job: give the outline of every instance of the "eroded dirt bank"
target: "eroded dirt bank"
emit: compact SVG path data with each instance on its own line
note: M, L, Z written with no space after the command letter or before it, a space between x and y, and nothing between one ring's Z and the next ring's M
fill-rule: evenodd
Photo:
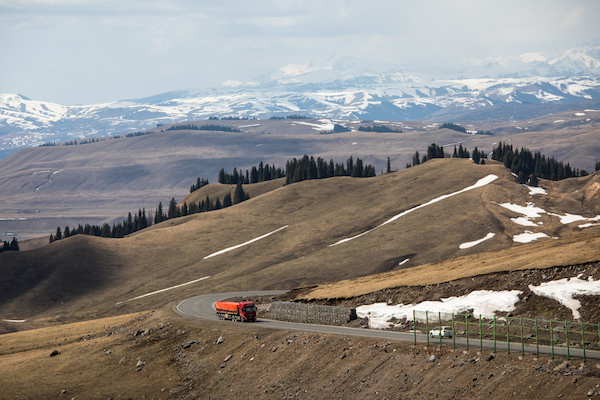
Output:
M5 382L0 398L21 399L32 398L101 399L296 399L360 398L364 399L405 398L452 399L561 398L583 398L600 390L600 364L581 365L579 359L565 365L564 359L526 355L484 352L473 350L418 346L405 342L279 330L262 329L259 324L208 321L179 316L167 307L157 311L133 315L125 322L113 323L108 319L93 321L75 327L67 325L40 330L25 338L24 332L0 335L0 382ZM55 349L59 354L50 356Z

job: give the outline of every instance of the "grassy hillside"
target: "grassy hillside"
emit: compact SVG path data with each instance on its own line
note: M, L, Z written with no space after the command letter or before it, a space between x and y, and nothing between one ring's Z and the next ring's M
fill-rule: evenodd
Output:
M471 135L415 121L392 121L383 123L395 129L401 129L404 133L379 133L355 131L335 134L319 134L330 121L312 120L220 121L222 125L239 127L243 132L187 131L181 130L162 132L157 128L153 134L136 137L112 139L76 146L53 146L23 149L0 161L0 234L16 233L20 239L50 234L58 226L120 222L128 213L143 208L153 210L161 200L165 205L173 196L178 202L189 194L189 188L199 177L206 178L215 184L219 170L248 169L262 161L283 168L287 160L307 154L342 163L350 156L359 157L367 164L373 164L379 173L385 169L388 156L393 170L403 169L415 151L424 152L429 144L435 142L451 153L455 144L461 143L471 151L476 145L480 150L491 151L494 144L500 141L509 142L516 148L524 146L564 162L570 162L572 167L593 170L600 148L598 134L600 114L589 112L571 124L571 116L548 116L540 119L500 125L464 124L467 129L490 129L499 135ZM337 121L353 129L363 126L371 126L374 122ZM214 121L198 121L194 124L208 124ZM564 123L554 123L552 119L568 121Z
M534 269L541 269L582 264L595 262L600 260L600 231L596 229L592 233L576 235L556 240L547 240L525 245L519 245L497 251L479 253L421 265L413 268L393 271L321 285L308 289L298 297L305 300L322 299L350 298L386 289L407 286L422 286L438 284L469 277L480 276L497 272Z
M179 202L178 206L181 207L184 202L188 204L195 203L199 203L206 199L207 195L213 202L217 199L221 200L229 193L233 199L236 185L214 184L209 184L191 193ZM285 177L273 180L267 181L249 185L243 185L244 191L248 193L251 199L253 198L281 187L285 184Z
M0 253L0 319L36 319L39 324L117 314L153 308L200 293L240 290L287 288L336 281L392 271L423 271L423 265L457 257L508 249L526 248L530 245L515 245L512 238L527 229L509 220L517 215L498 204L508 202L524 205L541 197L530 195L528 189L516 183L514 177L499 163L476 165L465 159L436 159L410 169L372 178L342 177L296 183L278 188L226 209L169 220L121 239L76 236L30 251ZM550 212L564 213L562 199L570 193L593 193L600 177L596 174L550 190L544 207ZM488 185L449 197L419 209L347 243L331 246L340 240L360 234L381 224L399 213L470 186L492 173L499 177ZM581 231L576 224L562 225L553 217L544 214L539 230L551 237L564 237L566 241ZM597 204L597 192L565 211L592 216ZM130 301L136 297L207 276L211 278L176 289ZM497 233L494 238L467 249L458 248L462 243L479 240L491 232ZM519 268L519 259L509 255L507 263L499 263L490 269ZM245 243L269 233L268 237L210 258L205 257L225 249ZM532 245L541 247L555 242L555 252L562 253L561 241L548 239ZM437 272L428 272L432 280L439 279ZM591 227L584 232L596 232L599 228ZM571 256L570 249L565 247L564 255Z

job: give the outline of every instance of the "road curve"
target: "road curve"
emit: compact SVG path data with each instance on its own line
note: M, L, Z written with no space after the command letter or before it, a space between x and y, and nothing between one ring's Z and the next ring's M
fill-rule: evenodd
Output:
M338 326L308 324L261 319L255 322L259 327L345 335L394 340L399 340L415 342L415 334L403 332L376 330ZM177 304L176 311L181 314L211 320L219 320L214 307L214 302L236 297L273 296L286 293L286 289L278 291L255 291L222 293L202 295L189 298ZM423 334L416 334L417 343L428 343L433 346L442 344L451 346L455 343L458 346L476 349L494 349L494 341L473 339L456 338L455 342L451 339L443 339L443 341L438 338L431 339ZM554 347L554 355L558 356L584 358L583 349L571 349L567 355L567 349L562 347ZM536 346L523 346L519 343L511 342L510 347L511 352L518 353L522 352L537 353L538 349ZM585 358L600 359L600 351L585 350ZM508 351L507 342L496 342L496 349L500 351ZM552 354L552 349L547 346L538 346L540 354Z

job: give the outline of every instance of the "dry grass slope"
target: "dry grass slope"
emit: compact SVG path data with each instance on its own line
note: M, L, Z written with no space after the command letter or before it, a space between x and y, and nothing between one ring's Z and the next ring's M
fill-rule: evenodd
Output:
M454 143L461 143L471 151L476 145L479 150L491 151L495 143L510 141L516 148L525 147L570 163L572 167L592 170L600 150L598 139L600 115L588 113L583 122L573 114L550 116L534 120L488 126L476 123L468 129L490 129L498 135L472 135L446 129L435 129L426 123L415 121L389 124L402 129L403 133L378 133L353 131L339 134L319 135L319 130L302 122L320 125L320 121L268 120L250 124L246 121L218 121L221 125L244 126L241 132L187 131L182 130L163 132L158 127L153 134L137 137L113 139L78 146L52 146L23 149L0 161L0 190L3 200L0 204L0 218L22 217L28 220L0 220L0 233L15 232L22 238L50 235L60 225L97 224L118 222L139 208L155 209L161 200L164 204L174 197L179 201L189 193L189 188L199 176L215 182L219 170L249 169L261 161L282 168L287 160L307 154L343 162L351 155L375 166L378 173L385 169L387 157L391 159L392 169L403 168L418 149L421 153L433 142L443 146L451 154ZM213 121L196 121L191 124L207 124ZM558 119L568 121L563 124L552 123ZM347 124L355 129L359 124Z
M169 220L123 239L111 239L77 236L26 252L0 254L0 318L35 319L45 324L77 318L91 318L157 308L169 302L199 294L224 291L287 288L331 282L388 272L390 276L412 274L436 281L485 272L462 266L466 261L451 261L458 266L453 270L435 262L487 252L486 259L503 248L515 253L499 253L494 269L513 268L518 250L529 246L513 246L512 237L525 229L509 220L515 214L497 204L508 201L523 205L532 199L527 189L516 183L514 177L499 163L476 165L465 159L437 159L400 172L364 179L342 177L302 182L281 187L278 180L248 187L250 193L266 192L236 206L216 211ZM550 190L545 207L550 211L557 212L577 190L592 193L600 177L596 174ZM369 230L401 212L472 185L490 173L500 177L490 184L443 200L422 208L350 242L331 247L333 243ZM542 253L555 242L558 255L563 243L573 242L573 248L586 249L573 235L580 233L575 223L565 227L545 215L542 230L550 236L564 237L566 241L549 240L531 245ZM597 201L597 194L591 194L569 209L590 217ZM284 226L288 227L263 239L212 258L205 257L221 250L247 242ZM130 301L138 296L205 277L211 278L178 289ZM469 249L461 250L459 244L483 238L489 232L497 233L495 237ZM223 189L215 184L198 191L203 196ZM337 296L351 295L353 288L341 286ZM563 258L555 257L557 265L570 256L565 250ZM413 284L406 280L394 284Z

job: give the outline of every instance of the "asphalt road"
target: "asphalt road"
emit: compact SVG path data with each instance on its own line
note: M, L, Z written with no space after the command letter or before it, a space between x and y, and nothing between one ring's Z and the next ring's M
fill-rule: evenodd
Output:
M262 327L269 328L347 335L374 338L415 342L415 333L410 333L324 325L298 323L272 320L260 319L254 323ZM215 311L214 302L236 297L269 296L283 294L285 290L274 291L234 292L203 295L186 299L176 306L176 310L181 314L211 320L219 320ZM494 342L489 340L469 339L462 338L450 339L429 338L424 334L416 334L416 343L428 343L432 346L444 345L466 347L473 349L494 349ZM571 348L567 354L567 349L563 347L554 347L555 356L584 358L583 350ZM537 354L538 350L536 346L523 346L519 343L510 342L510 351L514 353L532 353ZM585 350L585 359L600 359L600 351ZM506 342L496 342L496 351L508 351L508 346ZM539 346L539 354L552 354L552 349L547 346Z

